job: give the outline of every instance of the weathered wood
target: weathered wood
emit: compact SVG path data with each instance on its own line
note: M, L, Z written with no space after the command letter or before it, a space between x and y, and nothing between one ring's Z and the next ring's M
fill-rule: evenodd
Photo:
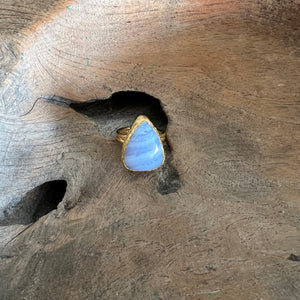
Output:
M58 208L29 225L14 224L0 227L0 298L9 299L299 299L299 261L287 258L299 256L299 186L300 182L299 43L300 1L226 1L222 0L148 1L98 1L94 0L31 2L5 0L0 5L1 52L0 91L0 217L1 221L34 188L51 180L67 180L67 191ZM114 128L128 125L135 114L108 104L108 110L90 116L87 109L69 103L108 98L118 91L141 91L158 99L168 119L167 130L169 150L169 162L165 169L149 173L135 174L124 169L120 161L121 147L113 138ZM153 116L159 121L162 117L154 109ZM173 184L175 188L169 190L165 187Z

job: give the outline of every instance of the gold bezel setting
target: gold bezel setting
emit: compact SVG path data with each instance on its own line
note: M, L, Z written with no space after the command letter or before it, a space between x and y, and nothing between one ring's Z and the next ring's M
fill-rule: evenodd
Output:
M132 125L123 143L122 150L122 162L125 168L128 170L136 172L145 172L152 171L157 169L163 165L165 161L165 154L162 141L165 138L165 134L162 132L157 130L150 120L144 115L139 115ZM160 166L156 168L144 171L141 171L133 170L127 167L125 163L125 152L128 144L132 136L138 127L145 122L147 122L155 132L159 138L162 150L163 160ZM117 137L118 141L122 142L123 141L121 138ZM122 130L121 128L120 131Z

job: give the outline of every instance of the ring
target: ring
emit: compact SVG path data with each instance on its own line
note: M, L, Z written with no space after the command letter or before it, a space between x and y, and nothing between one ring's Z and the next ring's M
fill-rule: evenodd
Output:
M122 161L126 169L133 171L151 171L156 169L163 165L165 160L165 156L164 149L162 144L166 137L164 132L156 129L150 120L145 115L139 115L131 127L125 127L117 130L117 140L123 144L122 151Z

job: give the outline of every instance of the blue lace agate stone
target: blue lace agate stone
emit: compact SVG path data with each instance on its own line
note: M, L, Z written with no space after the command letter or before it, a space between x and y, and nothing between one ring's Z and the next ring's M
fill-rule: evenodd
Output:
M162 145L159 137L153 129L147 122L143 122L138 126L133 134L130 139L125 150L124 158L124 162L127 168L136 171L147 171L155 169L159 167L163 163L164 157Z

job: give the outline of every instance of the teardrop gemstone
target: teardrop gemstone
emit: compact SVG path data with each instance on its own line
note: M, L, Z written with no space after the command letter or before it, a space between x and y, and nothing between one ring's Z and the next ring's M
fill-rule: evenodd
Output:
M149 171L160 167L164 160L164 152L162 144L160 139L158 135L151 125L146 122L142 122L135 130L131 136L124 153L124 163L127 168L134 171Z

